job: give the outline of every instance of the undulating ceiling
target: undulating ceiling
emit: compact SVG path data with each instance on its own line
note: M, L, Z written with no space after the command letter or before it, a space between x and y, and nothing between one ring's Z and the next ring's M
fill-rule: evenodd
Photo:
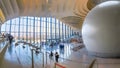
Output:
M57 18L70 26L77 29L80 29L85 18L88 12L96 5L102 2L106 1L108 0L0 0L0 19L1 23L3 23L8 20L16 17L23 16L29 16L44 17L53 17Z

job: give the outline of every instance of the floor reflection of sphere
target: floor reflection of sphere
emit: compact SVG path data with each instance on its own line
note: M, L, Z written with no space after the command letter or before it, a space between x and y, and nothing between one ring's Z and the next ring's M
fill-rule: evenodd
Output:
M85 45L87 49L90 54L93 54L97 56L106 57L120 57L120 1L108 1L103 3L102 3L98 5L91 10L86 17L86 18L83 24L82 31L83 40Z

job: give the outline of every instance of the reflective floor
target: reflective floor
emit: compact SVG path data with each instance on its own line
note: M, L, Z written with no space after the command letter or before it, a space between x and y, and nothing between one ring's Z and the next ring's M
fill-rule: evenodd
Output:
M68 44L64 44L65 46L64 50L60 50L59 47L60 46L55 46L52 48L47 45L43 45L42 47L42 51L41 49L40 53L36 53L36 51L33 51L33 62L32 59L32 54L31 47L28 45L20 44L17 46L16 47L14 43L13 43L10 45L9 46L6 52L5 51L5 55L3 59L1 59L2 61L0 63L0 68L31 68L32 66L32 61L34 64L34 68L38 68L42 67L40 68L47 66L45 65L50 65L50 64L55 62L54 60L54 56L51 62L51 60L49 56L49 54L52 50L53 53L57 52L61 55L59 56L63 58L68 58L71 54L70 45ZM58 62L63 62L64 60L62 59ZM39 47L39 44L38 45Z
M36 51L30 49L32 48L28 45L20 44L17 46L16 47L14 43L13 43L7 48L7 52L6 50L4 57L0 59L0 68L54 68L54 65L55 61L53 56L52 60L49 56L50 51L53 51L53 53L58 52L60 56L58 64L59 63L61 65L66 67L67 68L89 68L89 67L94 59L96 59L95 63L93 64L93 68L120 68L120 59L106 58L101 58L89 55L88 54L87 50L85 49L87 48L83 48L76 51L74 51L71 49L79 45L83 45L81 44L75 44L77 43L72 44L64 43L64 50L60 50L59 46L55 46L52 48L47 45L43 45L42 48L42 50L38 53L36 53ZM60 68L58 67L56 66L56 68ZM1 46L3 46L2 44ZM39 47L39 44L38 45Z

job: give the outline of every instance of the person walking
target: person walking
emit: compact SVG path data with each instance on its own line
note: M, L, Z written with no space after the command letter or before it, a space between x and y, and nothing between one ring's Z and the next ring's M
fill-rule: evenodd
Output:
M55 61L58 62L59 56L58 52L56 52L55 55Z

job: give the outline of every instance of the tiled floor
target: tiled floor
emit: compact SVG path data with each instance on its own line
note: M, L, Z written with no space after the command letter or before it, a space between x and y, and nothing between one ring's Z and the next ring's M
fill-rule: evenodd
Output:
M103 58L96 57L89 55L88 54L86 48L83 48L79 50L74 52L71 48L72 48L74 47L79 45L75 44L69 44L65 43L64 46L65 46L64 51L61 51L59 48L59 46L54 46L53 49L49 48L49 46L44 45L41 52L42 53L36 54L34 50L33 53L33 60L32 57L32 53L30 47L27 45L26 44L24 49L23 46L23 44L21 44L17 46L14 45L14 42L13 44L9 46L4 56L4 58L0 59L0 68L32 68L32 61L34 64L33 68L41 68L45 67L50 68L54 68L54 65L55 61L53 60L54 58L51 60L50 61L49 55L50 51L53 51L54 54L56 51L60 54L59 63L61 65L66 67L67 68L89 68L90 65L93 60L96 59L95 64L94 63L93 68L120 68L120 59ZM44 58L43 56L44 53ZM47 60L46 58L47 56Z

